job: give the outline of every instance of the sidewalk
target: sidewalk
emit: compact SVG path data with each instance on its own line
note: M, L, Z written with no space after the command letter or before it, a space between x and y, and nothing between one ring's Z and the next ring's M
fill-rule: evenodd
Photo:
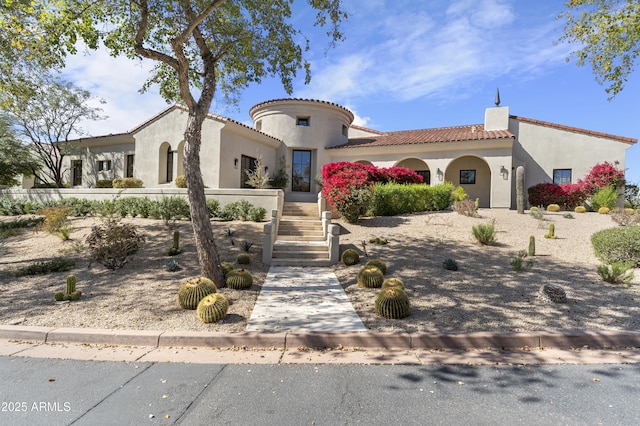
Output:
M346 294L340 285L334 272L330 268L308 267L271 267L268 273L245 331L275 332L290 331L345 332L363 332L367 330L353 307Z

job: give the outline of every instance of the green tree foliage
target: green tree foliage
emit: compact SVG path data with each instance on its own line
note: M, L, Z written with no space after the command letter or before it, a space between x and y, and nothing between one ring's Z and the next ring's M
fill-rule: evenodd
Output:
M37 168L38 164L31 156L27 147L21 144L12 127L10 118L4 114L0 114L0 185L6 185L10 186L19 184L17 177L19 174L30 175L33 170Z
M59 188L64 186L63 158L72 151L72 146L69 142L71 136L83 135L80 122L86 120L96 120L104 118L98 114L102 109L89 106L89 102L92 98L90 92L77 88L72 84L47 77L43 79L31 79L39 86L39 91L32 91L26 86L14 92L5 92L0 94L0 101L5 112L11 116L20 132L21 136L29 143L29 147L34 156L41 165L40 169L34 170L34 174L43 181L52 183Z
M566 22L560 40L576 45L577 49L572 52L572 56L576 57L578 65L590 64L593 72L599 84L606 85L606 92L611 95L610 100L621 92L629 76L635 68L640 50L640 3L635 0L570 0L565 2L567 9L558 17Z
M90 48L95 48L101 40L114 56L150 59L158 63L142 90L158 85L161 95L168 101L181 101L188 109L187 127L185 131L185 169L195 241L202 274L216 282L224 280L209 220L200 168L201 129L216 92L220 92L228 102L236 102L242 89L269 76L279 77L286 91L291 94L298 69L304 69L306 83L310 77L310 65L302 56L309 48L308 41L292 22L303 23L302 19L292 20L292 0L187 0L175 1L151 0L58 0L55 7L50 7L50 1L36 0L17 0L2 11L3 34L13 32L21 44L10 48L14 51L46 50L56 57L62 57L75 48L74 40L83 39ZM307 6L316 13L314 25L327 26L329 38L333 44L343 38L338 28L347 15L341 10L341 0L307 0ZM28 23L18 29L6 30L15 20Z

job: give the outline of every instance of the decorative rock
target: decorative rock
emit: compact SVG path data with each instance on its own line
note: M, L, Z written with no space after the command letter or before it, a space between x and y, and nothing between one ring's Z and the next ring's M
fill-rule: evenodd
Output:
M566 303L567 299L565 290L559 285L546 283L547 284L542 285L539 291L539 296L543 301L555 303Z

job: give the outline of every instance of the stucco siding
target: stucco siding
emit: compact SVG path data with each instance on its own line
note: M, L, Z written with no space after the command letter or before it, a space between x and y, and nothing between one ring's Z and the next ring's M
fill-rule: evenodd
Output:
M526 163L525 184L526 188L541 182L553 182L553 169L571 169L572 183L584 177L591 169L595 165L606 161L616 165L623 171L625 167L625 150L629 147L628 143L589 135L522 122L512 119L510 123L510 130L518 135L517 141L514 145L514 156Z

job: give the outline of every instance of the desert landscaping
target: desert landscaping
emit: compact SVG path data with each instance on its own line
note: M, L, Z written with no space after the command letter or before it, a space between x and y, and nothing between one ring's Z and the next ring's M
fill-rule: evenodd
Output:
M390 217L363 218L356 224L335 220L341 227L340 249L354 248L362 255L360 264L351 266L335 265L333 270L367 328L374 331L515 331L585 329L640 330L640 274L638 270L631 287L606 283L596 274L597 261L589 237L596 231L617 226L608 216L595 213L572 214L573 219L565 217L566 212L546 213L543 220L509 210L481 209L478 217L469 217L450 211L423 213ZM239 332L244 330L269 267L262 264L262 223L212 221L221 261L235 261L243 241L251 242L252 264L247 266L254 278L254 286L248 290L219 289L232 302L227 317L218 323L202 324L193 311L182 310L176 302L178 286L199 271L190 223L182 220L168 226L160 220L124 218L122 222L133 223L145 239L144 246L120 269L112 271L97 263L89 261L84 241L92 226L99 223L101 218L71 218L72 230L69 240L64 241L57 236L28 229L5 240L0 261L0 286L4 296L0 301L0 324L16 324L30 326ZM373 302L377 290L358 287L355 276L366 261L375 258L383 260L388 266L387 276L403 279L411 304L411 316L400 320L383 319L374 313ZM61 256L76 259L76 266L71 271L20 277L13 275L20 267ZM471 236L472 225L493 222L496 226L497 244L482 247ZM54 302L53 294L63 290L69 273L77 276L77 287L83 294L77 302ZM532 266L516 272L509 263L519 251L526 250L532 234L537 242ZM567 303L550 303L539 297L539 288L546 283L560 284L566 291ZM179 230L182 253L176 256L167 256L174 230ZM444 270L443 261L450 257L460 266L457 271ZM182 269L173 273L163 268L169 259L177 261ZM556 240L544 238L550 223L555 225ZM383 245L368 241L377 238L389 242ZM1 217L2 222L16 217Z

